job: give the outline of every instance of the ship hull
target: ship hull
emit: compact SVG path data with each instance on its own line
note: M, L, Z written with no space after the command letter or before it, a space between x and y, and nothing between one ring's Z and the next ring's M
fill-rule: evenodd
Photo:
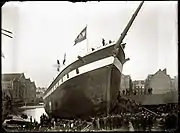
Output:
M86 72L70 79L65 82L54 91L49 97L44 100L45 102L45 109L49 116L54 117L73 119L74 118L88 119L90 117L94 116L100 112L100 113L107 114L110 109L113 103L116 99L119 89L120 85L122 66L117 63L118 58L111 57L112 62L108 64L104 64L104 66Z
M104 112L108 113L113 105L116 99L120 87L122 67L123 65L128 59L125 59L125 54L124 52L125 44L122 44L123 40L139 11L142 6L143 2L142 1L136 10L116 43L117 44L103 46L101 49L97 50L97 49L90 53L82 57L78 56L78 60L75 61L68 65L66 68L62 70L56 78L51 84L46 91L43 98L45 102L45 109L48 114L53 117L75 118L73 117L84 118L97 114L103 110Z

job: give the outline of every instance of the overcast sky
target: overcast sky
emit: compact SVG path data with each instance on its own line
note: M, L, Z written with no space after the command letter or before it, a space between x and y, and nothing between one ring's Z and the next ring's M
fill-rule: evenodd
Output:
M44 87L48 87L57 74L55 66L57 58L62 62L64 54L67 50L67 63L68 63L75 59L77 54L83 54L86 50L86 43L88 42L88 48L101 46L101 39L117 41L117 40L134 12L139 5L140 1L117 2L89 2L85 3L55 2L40 2L34 1L30 2L7 2L2 8L2 28L9 30L13 32L13 40L1 34L2 40L2 50L5 56L5 59L2 58L2 73L20 72L24 72L26 77L35 82L37 86ZM177 36L177 1L165 1L159 2L145 1L139 13L124 40L127 44L125 49L126 57L131 59L124 64L123 71L124 74L130 74L133 80L144 79L146 78L148 74L153 74L160 69L167 68L167 73L172 77L177 75L177 53L178 49ZM77 36L86 25L88 25L87 30L87 37L89 39L79 43L73 48L74 41Z

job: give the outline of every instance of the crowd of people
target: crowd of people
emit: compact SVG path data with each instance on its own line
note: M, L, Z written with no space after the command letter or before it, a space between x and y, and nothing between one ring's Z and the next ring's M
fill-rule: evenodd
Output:
M31 124L24 127L24 131L54 131L52 130L59 131L82 131L105 130L124 129L120 131L152 131L154 128L154 132L159 130L164 131L168 131L172 130L177 129L177 114L174 113L176 112L163 112L162 109L167 110L166 107L168 108L170 106L164 106L164 105L156 109L162 111L160 114L160 112L156 115L149 111L141 108L141 112L139 109L139 112L134 112L126 111L119 113L120 112L110 114L106 116L99 117L95 117L90 121L89 121L78 119L69 120L57 118L56 119L52 118L50 118L44 114L40 117L40 123L36 123L38 122L36 121L33 122L31 119Z
M80 131L88 125L88 121L79 119L75 119L71 120L56 118L57 119L53 118L50 118L43 114L40 118L40 122L39 127L41 129L45 129L45 128L49 130L65 131Z
M158 107L156 106L149 108L158 114L159 116L157 120L159 124L160 127L164 130L170 130L177 129L178 121L178 115L179 113L178 104L168 104L164 105L159 105Z
M147 93L145 91L144 93L141 91L136 90L132 91L132 92L127 89L126 90L122 90L122 93L121 91L122 95L131 95L129 94L138 95L151 95L153 91L153 89L152 88L148 88Z
M165 104L167 105L162 105L157 108L156 111L158 113L178 113L179 109L178 108L178 104Z
M137 130L146 130L147 126L149 131L150 130L151 130L153 123L153 117L150 115L146 115L148 114L142 112L140 113L133 114L131 113L123 113L119 114L109 115L106 117L99 118L95 118L93 122L93 129L97 130L101 130L105 129L106 130L119 129L123 128L125 131L129 131L132 127L134 131Z
M104 130L123 129L123 131L148 131L157 130L168 131L177 129L178 125L177 123L178 115L178 104L174 104L160 105L153 107L145 107L135 101L124 96L118 95L118 97L117 102L115 107L116 111L112 111L109 115L105 116L101 116L95 117L90 121L89 121L78 119L69 120L57 118L56 119L52 118L49 117L44 114L40 117L40 124L35 121L33 123L31 119L32 126L27 127L32 130L32 128L37 131L46 131L50 130L50 131L54 130L59 131L80 131L85 130L85 129L90 131L95 130ZM122 110L118 110L119 107L120 109L125 108Z
M159 105L153 108L147 108L143 106L135 101L124 96L119 94L117 99L118 103L117 105L121 108L122 107L118 105L124 105L125 108L127 108L124 113L120 113L123 111L121 109L118 113L118 111L115 112L122 115L120 116L124 118L124 120L129 120L127 121L132 122L132 124L135 130L150 130L155 127L161 130L173 130L177 128L177 120L179 111L178 108L178 104L173 104ZM118 107L115 108L118 109ZM132 112L134 113L131 113Z
M110 114L106 116L100 117L94 117L91 122L85 121L87 120L76 119L72 120L54 119L48 120L50 121L46 123L51 123L50 127L52 127L59 131L62 130L80 131L88 127L88 130L105 130L122 129L126 131L152 131L153 129L158 130L173 130L177 128L177 114L174 113L176 112L168 112L167 108L170 106L174 109L178 107L176 107L171 105L166 105L168 106L163 105L156 109L158 113L143 108L141 105L139 105L135 102L129 99L126 101L134 102L134 106L138 105L137 108L139 108L137 112L129 112L131 111L123 112L118 112L115 114ZM46 117L45 115L41 117L42 119L47 120L47 115ZM42 120L40 124L41 126L45 124ZM162 110L163 107L164 113Z
M119 109L117 108L122 108L122 106L127 110L125 111L135 112L133 113L138 112L142 112L140 111L144 110L143 106L140 105L142 104L140 104L134 100L133 100L122 95L120 95L120 92L117 97L116 104L115 102L115 107L117 110L116 112L121 113L122 111L123 110L118 110Z
M162 112L163 113L156 114L153 112L143 109L139 112L133 113L127 112L116 114L110 115L106 117L100 118L96 118L96 123L94 119L93 126L94 124L94 129L111 129L125 128L128 132L130 129L130 124L131 122L135 131L152 131L153 129L156 130L168 131L177 129L178 124L177 123L178 116L177 113L175 113L167 112L166 114Z

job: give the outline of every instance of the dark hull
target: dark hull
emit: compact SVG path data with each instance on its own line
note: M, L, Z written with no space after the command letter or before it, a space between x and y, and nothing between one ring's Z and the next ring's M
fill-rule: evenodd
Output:
M55 91L47 98L45 100L45 109L48 114L53 117L68 118L80 118L85 119L98 113L98 112L105 113L109 110L112 105L113 102L116 98L117 93L119 89L120 83L121 72L113 65L109 65L104 67L103 67L83 74L74 78L70 79L64 83ZM51 106L51 110L49 105L49 101L52 101Z
M53 117L68 118L86 118L96 115L100 113L106 114L110 109L112 105L115 100L118 93L120 87L121 75L123 64L122 62L125 60L125 55L123 49L121 48L118 49L116 56L114 54L114 45L110 45L104 48L89 54L83 57L82 56L83 60L79 59L68 66L59 74L49 87L45 93L43 98L45 103L45 109L48 115Z

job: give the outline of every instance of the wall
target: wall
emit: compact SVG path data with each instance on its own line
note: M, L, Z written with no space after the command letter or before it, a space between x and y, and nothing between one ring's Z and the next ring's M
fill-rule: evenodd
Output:
M122 73L121 78L120 89L121 93L122 91L128 89L130 92L132 89L132 85L131 87L132 82L131 77L128 75L123 75Z
M170 91L172 88L172 83L170 77L161 71L158 71L153 77L152 75L150 82L149 80L149 84L148 87L153 89L152 94L163 94Z
M172 84L173 89L172 87L172 89L178 90L178 77L176 75L172 80L171 78Z
M10 92L12 89L12 82L10 81L2 81L2 99L3 101L6 95L11 96Z

